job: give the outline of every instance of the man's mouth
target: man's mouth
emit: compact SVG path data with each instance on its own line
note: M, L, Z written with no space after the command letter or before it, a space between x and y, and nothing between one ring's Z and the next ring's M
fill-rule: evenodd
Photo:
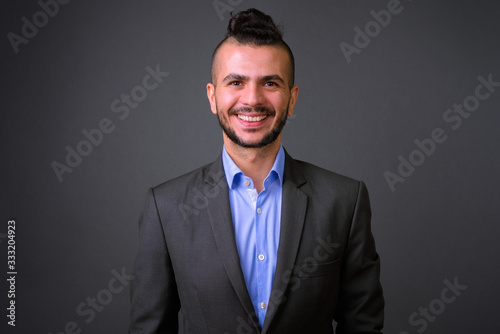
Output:
M239 114L238 113L237 117L242 120L248 122L258 122L264 120L269 115L253 116L247 116Z

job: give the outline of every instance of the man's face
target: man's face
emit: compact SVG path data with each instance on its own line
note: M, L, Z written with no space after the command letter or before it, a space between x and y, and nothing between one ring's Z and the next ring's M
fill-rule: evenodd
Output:
M214 67L214 83L207 84L207 93L211 106L212 112L217 115L226 137L236 144L243 147L263 147L273 142L278 138L288 116L292 116L298 93L298 86L290 88L289 75L289 58L285 50L275 46L265 46L241 45L233 42L229 42L222 45L218 52Z

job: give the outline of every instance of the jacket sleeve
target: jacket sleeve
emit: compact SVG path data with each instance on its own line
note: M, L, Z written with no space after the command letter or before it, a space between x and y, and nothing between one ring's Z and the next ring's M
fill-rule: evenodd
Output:
M150 189L148 193L142 217L139 226L140 234L138 251L132 274L133 278L131 284L131 309L129 334L178 333L178 315L180 304L173 270L165 240L163 229L158 212L154 190Z
M380 282L380 260L375 248L375 244L371 229L371 211L368 193L365 184L360 181L354 212L351 223L348 241L346 247L345 260L342 266L338 306L334 317L337 322L336 333L341 334L355 333L360 334L369 334L381 333L384 319L384 301L382 289Z

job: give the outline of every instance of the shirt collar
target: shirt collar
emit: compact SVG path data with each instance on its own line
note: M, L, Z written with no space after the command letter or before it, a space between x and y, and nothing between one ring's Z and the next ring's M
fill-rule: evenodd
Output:
M223 148L222 159L227 182L230 188L232 189L234 180L236 175L242 173L240 174L244 175L240 168L236 165L227 152L224 144ZM285 156L283 147L280 144L280 148L276 157L274 164L269 173L268 178L271 173L276 173L278 177L281 187L283 183L283 177L285 161Z

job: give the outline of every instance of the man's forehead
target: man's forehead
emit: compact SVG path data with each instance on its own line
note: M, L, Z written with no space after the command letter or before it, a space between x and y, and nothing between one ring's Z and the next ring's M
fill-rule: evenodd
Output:
M219 51L217 62L218 70L224 72L218 74L226 75L233 72L250 70L253 72L261 72L261 75L265 75L284 74L288 69L289 62L287 53L281 48L277 46L262 45L264 46L230 43L227 45L223 45Z
M283 57L287 58L287 54L285 50L281 47L276 45L266 45L244 44L229 41L223 44L218 52L218 56L220 56L223 58L246 57L254 57L260 55L264 57L267 56L276 57L280 58Z

